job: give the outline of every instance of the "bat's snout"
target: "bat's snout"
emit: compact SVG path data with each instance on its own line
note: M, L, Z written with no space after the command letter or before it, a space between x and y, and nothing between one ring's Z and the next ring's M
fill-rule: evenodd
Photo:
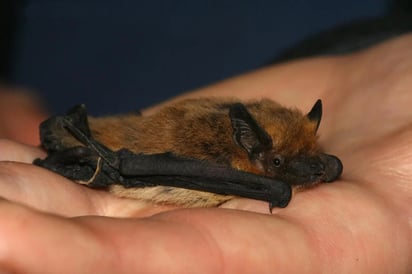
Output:
M339 178L343 170L343 166L340 160L336 156L325 154L321 154L314 157L305 157L299 158L294 160L289 163L288 168L289 174L295 178L292 181L294 181L296 185L303 185L308 183L319 182L330 182L334 181Z

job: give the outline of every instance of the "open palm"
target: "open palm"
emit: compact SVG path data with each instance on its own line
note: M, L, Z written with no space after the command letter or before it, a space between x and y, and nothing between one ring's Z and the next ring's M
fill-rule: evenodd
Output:
M274 210L273 215L268 214L268 205L263 202L236 198L217 209L180 209L164 206L156 206L133 200L115 198L107 193L88 189L50 172L29 164L34 158L44 156L42 150L5 140L0 142L1 159L14 162L1 162L0 169L0 213L2 217L0 228L0 268L11 272L98 273L145 272L188 272L193 273L240 272L383 273L408 273L412 267L412 94L412 36L405 36L378 46L367 51L349 56L312 59L267 68L197 91L187 96L230 95L242 98L269 97L283 104L298 107L306 112L318 97L324 101L324 118L319 129L320 141L327 152L339 156L344 164L344 172L341 180L296 194L287 208Z

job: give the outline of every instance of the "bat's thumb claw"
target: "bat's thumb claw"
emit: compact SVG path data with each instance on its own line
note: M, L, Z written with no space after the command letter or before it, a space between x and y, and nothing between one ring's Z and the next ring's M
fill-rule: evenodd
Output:
M286 184L284 184L284 187L277 197L269 201L269 210L271 214L274 207L278 207L283 208L287 206L291 200L292 192L290 185Z
M272 212L273 208L278 207L283 208L287 206L290 200L289 198L288 200L280 201L270 201L269 204L269 210L272 215Z
M269 211L271 215L272 213L272 211L275 206L274 206L272 202L269 202Z

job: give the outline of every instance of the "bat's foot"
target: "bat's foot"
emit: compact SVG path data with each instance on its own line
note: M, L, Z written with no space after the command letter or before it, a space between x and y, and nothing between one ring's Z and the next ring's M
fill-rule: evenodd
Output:
M37 159L33 163L58 173L70 179L80 181L84 181L89 187L105 187L111 182L121 181L122 178L116 168L118 164L117 154L95 140L91 135L85 105L79 105L74 107L63 116L54 116L43 122L40 127L40 133L42 146L48 151L48 157L43 160Z
M120 182L123 180L118 171L109 165L93 150L87 147L79 146L60 151L50 152L46 159L35 159L33 163L36 165L40 166L55 172L67 178L78 181L82 181L90 187L97 188L105 187L116 182Z
M49 154L47 158L43 159L38 159L34 160L34 164L48 169L58 173L68 178L75 180L86 180L92 177L94 173L93 166L96 166L96 155L89 148L85 147L74 147L61 151L57 151Z

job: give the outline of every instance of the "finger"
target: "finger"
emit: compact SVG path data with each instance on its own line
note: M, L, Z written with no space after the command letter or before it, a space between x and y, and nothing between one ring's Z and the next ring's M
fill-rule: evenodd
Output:
M296 247L282 248L281 240L301 239L303 230L288 228L288 234L280 238L275 236L271 239L249 231L252 225L256 225L256 216L223 211L215 211L218 217L208 214L203 216L207 222L220 222L229 216L233 221L223 221L220 231L215 235L217 231L194 222L188 210L177 214L160 216L150 219L113 219L97 217L88 217L76 219L66 219L33 211L23 207L3 202L0 206L0 211L6 224L0 228L0 250L7 248L7 252L0 252L3 270L11 272L93 273L122 273L126 272L177 273L185 272L196 273L219 273L224 271L238 273L246 269L259 272L275 270L279 272L285 271L284 267L290 264L289 252L293 252L297 255L304 250L307 242ZM288 226L287 222L281 220L268 225L263 233L283 232ZM304 263L309 266L313 263L314 256L295 256L294 265ZM219 242L223 236L227 237L227 245ZM39 254L47 259L47 263L38 259ZM265 223L265 218L257 219L260 225ZM27 229L26 223L31 223L30 230ZM36 250L35 256L31 250Z
M0 162L0 197L32 207L36 209L60 215L67 216L100 215L107 216L124 217L131 216L140 217L149 216L163 211L175 209L177 207L165 205L154 205L150 202L140 201L132 199L119 198L103 190L91 189L70 180L48 170L35 166L27 164L8 162Z
M103 270L111 260L104 252L106 250L91 231L88 231L75 223L71 221L51 215L38 212L22 206L6 202L4 200L0 202L0 210L3 222L0 228L0 270L9 273L105 273L100 271L95 272L91 267L95 267L99 264L90 265L92 258L99 262Z
M200 238L200 232L188 229L183 225L161 220L115 219L96 217L89 217L77 219L66 219L34 211L27 208L5 202L1 202L0 207L5 225L0 226L0 265L2 271L17 273L126 273L134 272L150 273L197 272L215 273L219 266L218 253L212 254L215 250L207 246L207 240ZM182 232L188 233L181 239L174 237L174 232L181 236ZM39 260L39 256L48 260ZM26 225L30 223L30 230Z
M32 146L19 143L18 142L6 139L0 139L0 161L13 161L27 163L32 163L35 158L40 158L45 157L45 152L38 148Z
M0 162L0 196L6 199L27 205L37 209L67 216L76 216L88 214L96 214L97 211L90 197L89 189L84 188L61 176L45 169L28 164L9 162Z

